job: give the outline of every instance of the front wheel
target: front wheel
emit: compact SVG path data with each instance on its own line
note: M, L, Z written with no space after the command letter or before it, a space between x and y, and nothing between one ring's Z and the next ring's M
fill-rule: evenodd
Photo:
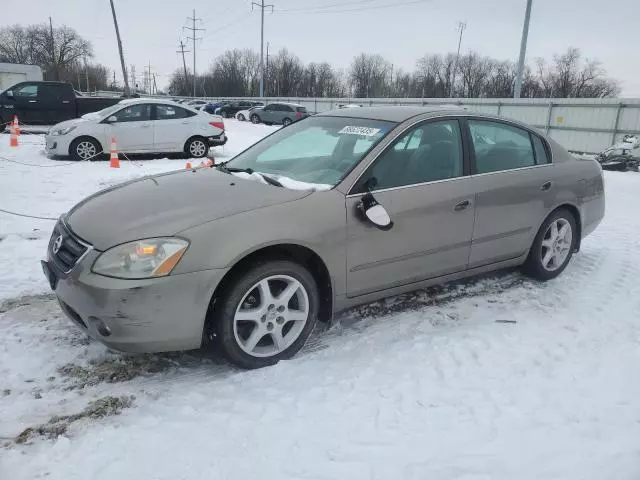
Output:
M89 161L98 159L102 152L102 147L95 139L88 137L83 137L73 141L69 148L72 159L78 161Z
M276 260L256 265L234 280L233 284L223 293L220 304L214 311L214 327L217 339L224 354L232 363L243 368L252 369L272 365L283 359L289 359L300 350L313 330L317 321L319 298L316 283L312 275L302 265L286 260Z
M251 122L255 124L259 124L260 122L260 118L258 117L259 116L255 114L251 116Z
M572 212L563 208L554 212L546 219L535 238L524 267L525 273L538 280L550 280L561 274L568 264L571 258L578 240L578 232L576 226L576 220Z
M245 121L245 118L243 114L238 114L237 119L240 121Z
M223 111L222 110L221 115L223 118L227 119L229 118L229 114L225 111Z
M185 146L185 151L190 157L195 158L203 158L207 155L209 148L207 141L201 137L194 137L189 140Z

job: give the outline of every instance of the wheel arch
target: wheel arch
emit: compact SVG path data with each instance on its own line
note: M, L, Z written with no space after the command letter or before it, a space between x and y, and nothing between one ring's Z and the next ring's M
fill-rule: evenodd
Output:
M195 139L201 139L206 143L204 144L208 145L208 141L206 137L202 135L198 134L194 134L187 138L187 139L184 144L183 149L187 154L188 152L187 148L190 142Z
M333 312L333 282L329 270L321 256L309 247L294 243L279 243L260 247L255 250L246 253L235 261L233 265L216 287L210 301L205 324L205 331L209 333L214 317L213 313L216 300L222 296L237 277L241 275L249 268L257 263L280 259L291 260L307 268L316 281L320 298L319 313L319 320L326 323L331 320Z
M568 202L563 202L558 205L549 212L540 223L536 234L544 224L549 217L559 210L565 209L571 212L574 217L576 224L577 230L577 239L575 248L573 252L578 252L580 249L582 237L582 219L580 210L575 204Z

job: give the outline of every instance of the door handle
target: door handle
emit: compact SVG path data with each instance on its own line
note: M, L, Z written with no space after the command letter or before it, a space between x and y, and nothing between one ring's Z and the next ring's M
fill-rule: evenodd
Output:
M68 104L71 102L68 100L63 100L62 103L64 104Z
M30 100L27 102L32 103L37 103L37 100Z
M147 124L143 124L142 123L141 128L150 128L151 125Z
M458 203L454 206L454 211L462 211L466 209L471 205L471 201L469 200L465 200Z
M546 182L539 188L543 191L547 191L551 188L552 184L551 180Z

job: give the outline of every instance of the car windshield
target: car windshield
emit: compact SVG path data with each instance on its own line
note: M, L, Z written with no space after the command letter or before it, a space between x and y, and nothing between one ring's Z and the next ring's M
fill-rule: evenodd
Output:
M364 157L396 124L392 122L357 118L320 116L305 119L279 130L243 152L228 162L229 167L245 169L307 183L334 186L342 179L344 175Z

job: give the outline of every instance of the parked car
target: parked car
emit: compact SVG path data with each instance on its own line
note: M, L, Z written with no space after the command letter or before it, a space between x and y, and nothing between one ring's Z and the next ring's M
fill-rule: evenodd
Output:
M322 113L273 133L227 162L211 168L171 172L132 181L88 197L61 217L53 232L43 269L65 312L77 326L112 349L133 352L184 350L214 344L234 363L245 368L263 367L292 356L302 347L318 320L329 321L334 312L389 296L498 269L519 266L536 280L556 278L604 216L603 173L597 161L576 159L552 139L523 124L493 116L459 110L401 106L343 109ZM478 152L475 144L476 134L492 139L491 147Z
M224 102L209 102L203 107L202 108L203 111L205 111L210 114L216 114L216 110L222 106Z
M182 152L197 158L206 156L210 146L224 145L227 139L222 118L203 113L183 104L179 105L173 101L150 99L128 99L98 112L86 115L81 118L60 123L52 127L46 136L46 153L52 156L68 155L77 160L90 160L109 150L111 137L116 139L118 150L125 153L159 153Z
M256 111L261 110L265 107L262 106L254 106L246 110L242 110L238 112L237 112L235 116L237 120L242 121L249 120L251 117L252 113Z
M216 113L220 115L224 118L230 118L235 116L237 112L242 110L246 110L255 106L260 106L265 105L260 102L246 101L238 101L224 104L220 106Z
M253 112L250 118L253 123L264 123L268 125L275 124L281 124L286 126L294 122L309 116L309 115L305 107L292 103L272 103L267 105L260 111Z
M197 110L201 110L205 105L209 103L208 101L204 100L195 99L193 100L189 100L184 103L185 105L195 109Z
M76 93L71 84L62 82L36 81L19 83L0 93L0 123L4 124L13 119L14 115L18 116L20 122L31 125L52 125L70 119L76 118L88 113L97 111L118 103L123 97L105 97L81 96Z

